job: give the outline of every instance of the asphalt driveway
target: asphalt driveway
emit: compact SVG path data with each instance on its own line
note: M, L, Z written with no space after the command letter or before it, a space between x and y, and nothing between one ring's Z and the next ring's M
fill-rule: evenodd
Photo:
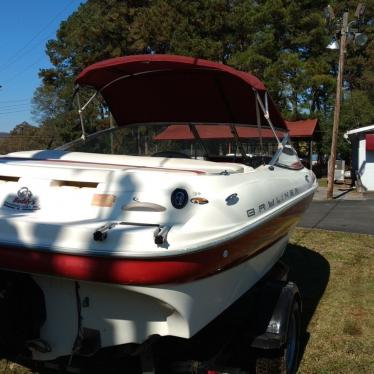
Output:
M346 198L344 199L338 199L330 201L326 201L314 200L306 212L299 224L300 227L311 228L316 228L328 230L350 232L374 235L374 199L367 199L361 200L353 199L351 200Z

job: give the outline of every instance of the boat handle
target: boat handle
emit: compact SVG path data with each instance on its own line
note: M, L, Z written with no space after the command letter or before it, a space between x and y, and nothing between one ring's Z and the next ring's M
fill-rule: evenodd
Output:
M94 241L102 241L106 240L109 229L110 230L119 224L117 223L109 223L99 228L94 232L93 237Z
M154 232L154 240L155 244L160 245L164 244L167 240L167 235L171 228L170 226L165 226L158 224L139 223L135 222L126 222L123 221L119 222L114 222L108 223L104 225L99 228L93 233L93 237L94 241L103 241L107 239L108 234L109 230L110 230L119 225L137 226L144 227L156 227L156 230Z

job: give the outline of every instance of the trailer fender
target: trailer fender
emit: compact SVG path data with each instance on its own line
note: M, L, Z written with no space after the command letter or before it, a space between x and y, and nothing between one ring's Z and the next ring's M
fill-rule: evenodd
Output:
M280 282L273 282L270 286L273 290L279 287L278 292L273 293L266 302L267 306L260 302L260 308L269 308L269 305L275 305L275 307L270 311L271 315L270 319L265 317L267 325L265 331L259 334L252 340L251 347L259 349L280 349L285 345L287 338L288 325L294 302L298 303L299 309L301 312L301 297L297 285L291 282L278 281ZM274 299L274 294L280 296L275 300L271 300L272 296ZM270 312L265 310L262 315L268 315ZM264 293L264 294L266 298L266 293Z

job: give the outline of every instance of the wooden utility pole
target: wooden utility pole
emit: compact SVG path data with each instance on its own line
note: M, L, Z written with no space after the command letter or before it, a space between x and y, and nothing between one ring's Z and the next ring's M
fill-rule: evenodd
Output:
M337 141L338 137L338 131L340 118L340 114L341 98L343 78L344 62L345 52L347 39L348 25L348 12L344 12L342 25L340 33L340 47L339 60L337 81L336 96L334 115L333 126L331 149L329 162L328 167L328 176L327 199L332 199L333 197L334 178L336 158Z

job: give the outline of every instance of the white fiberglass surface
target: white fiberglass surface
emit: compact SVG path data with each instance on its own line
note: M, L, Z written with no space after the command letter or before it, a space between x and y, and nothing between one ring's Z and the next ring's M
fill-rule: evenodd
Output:
M229 125L207 125L205 130L198 124L193 132L188 124L153 126L148 125L118 129L114 133L106 130L100 135L72 144L68 150L23 152L1 160L0 165L0 175L11 175L14 180L0 183L0 220L7 229L0 233L0 241L34 247L40 247L64 252L138 256L147 255L167 255L206 248L241 234L296 202L314 190L314 179L311 172L306 169L291 170L297 157L292 148L285 144L284 149L292 152L281 152L278 160L282 167L270 167L264 164L274 151L279 151L279 144L270 141L271 130L262 130L262 144L255 146L254 137L258 128L247 127L243 130L236 125L237 134L248 136L238 142ZM13 209L18 193L25 188L38 202L28 211ZM165 226L169 229L165 246L157 245L154 240L155 227L137 225L137 223ZM171 196L176 189L184 189L187 194L186 205L180 210L172 205ZM97 229L112 222L121 223L111 228L105 241L95 241L92 236ZM201 139L189 139L195 130L199 132ZM112 202L108 205L99 203L107 198ZM184 147L181 152L174 149L177 145ZM91 153L99 150L105 153L97 154ZM122 222L136 223L122 226ZM152 211L148 207L159 207ZM126 145L127 150L121 148Z
M28 185L31 191L40 198L40 209L28 212L19 211L2 206L0 210L0 219L5 230L0 233L0 241L35 247L48 248L64 252L138 256L146 254L165 255L199 249L222 242L238 235L285 209L306 194L313 192L315 181L307 169L294 171L277 167L273 169L263 165L250 173L235 173L227 175L190 175L180 179L179 174L152 172L129 173L124 171L111 179L108 187L98 185L95 189L50 187L47 182L40 190L35 184ZM118 225L109 230L106 241L98 242L93 240L93 233L100 227L111 222L127 222L165 225L169 228L167 246L157 246L154 241L155 227L145 227L133 225ZM183 209L175 209L171 203L171 194L178 187L186 190L190 200ZM115 201L112 207L92 206L92 198L95 193L102 193L115 196ZM24 184L11 183L6 187L0 187L0 194L3 199L21 188ZM127 210L128 206L132 207L138 202L140 206L145 203L164 208L155 211L143 210ZM202 205L191 203L194 197L206 199L207 203ZM229 196L237 196L232 201Z
M181 284L169 284L150 286L126 286L85 282L80 282L79 294L85 305L82 309L82 327L100 330L102 347L131 343L141 343L153 334L178 336L184 338L190 338L239 298L261 278L279 260L289 239L285 236L266 251L251 259L226 271L197 281ZM34 352L33 359L50 360L60 356L70 354L77 334L77 318L75 282L72 280L34 274L34 279L43 290L46 297L47 319L41 331L41 338L46 340L52 347L52 351L48 353Z

